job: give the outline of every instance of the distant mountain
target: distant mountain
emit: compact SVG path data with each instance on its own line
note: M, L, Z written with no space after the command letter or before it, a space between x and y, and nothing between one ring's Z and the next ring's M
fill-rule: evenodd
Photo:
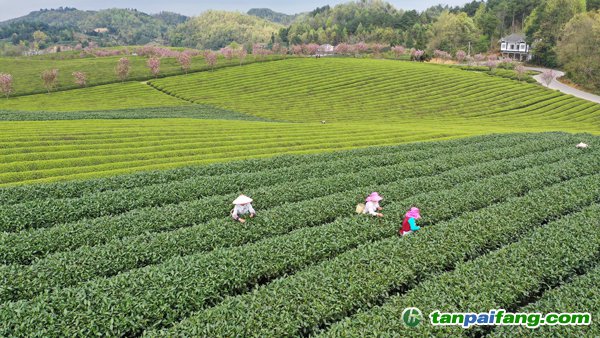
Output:
M77 10L76 8L62 7L55 9L39 9L41 10L31 12L24 16L0 22L0 27L7 26L19 22L31 22L42 23L51 26L77 26L90 16L95 14L97 11L87 11Z
M266 8L252 8L246 14L255 16L272 22L284 25L290 25L299 15L290 15L283 13L276 12L270 9Z
M164 42L168 30L188 20L188 17L179 14L168 12L162 12L154 15L150 15L133 9L110 9L95 11L84 11L67 7L55 9L43 9L18 18L0 22L0 39L9 40L14 44L24 41L34 42L33 33L38 30L44 32L48 37L44 44L78 42L88 40L107 46L116 45L137 45L152 42Z

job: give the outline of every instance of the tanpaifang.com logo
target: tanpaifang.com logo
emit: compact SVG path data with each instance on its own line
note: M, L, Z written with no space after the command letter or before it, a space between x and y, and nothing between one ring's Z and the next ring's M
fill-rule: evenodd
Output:
M404 324L411 328L415 327L419 325L423 318L422 316L422 312L417 308L413 307L409 308L407 308L403 311L402 318Z

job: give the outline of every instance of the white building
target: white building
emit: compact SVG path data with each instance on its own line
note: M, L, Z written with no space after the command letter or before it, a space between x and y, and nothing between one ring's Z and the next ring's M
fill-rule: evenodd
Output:
M530 52L530 46L526 42L524 34L514 33L510 35L505 37L500 40L501 45L500 49L502 56L521 61L527 61L531 60L532 56Z
M333 46L329 44L324 44L319 46L317 53L318 56L322 56L333 55L334 53L334 46Z

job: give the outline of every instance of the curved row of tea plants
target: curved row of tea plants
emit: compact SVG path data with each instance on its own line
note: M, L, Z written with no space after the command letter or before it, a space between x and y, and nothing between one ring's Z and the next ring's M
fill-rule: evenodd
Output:
M518 312L534 312L545 313L556 312L560 313L569 312L581 313L582 312L591 312L592 322L591 326L553 326L541 327L536 330L536 336L599 336L600 330L597 319L600 314L600 293L597 292L600 288L600 266L582 276L577 277L566 284L546 292L542 296L539 300L518 309ZM530 330L514 327L505 327L495 329L488 337L505 337L509 335L512 337L526 337L530 336ZM594 226L598 227L597 222Z
M110 110L88 111L59 112L37 111L33 112L25 111L8 111L0 110L0 121L40 121L63 120L98 119L128 119L183 118L205 119L228 120L264 121L264 119L258 117L231 111L206 105L193 104L188 105L156 107L152 107Z
M111 275L149 264L157 264L171 257L187 255L202 251L244 244L299 228L321 224L350 212L357 196L364 195L366 191L377 190L386 195L386 209L399 214L401 210L395 210L395 202L409 197L408 193L417 195L410 198L427 205L419 196L426 194L426 199L435 200L438 195L445 196L436 202L443 212L450 210L441 208L441 200L449 205L447 195L457 191L464 195L473 190L486 191L485 185L491 185L485 177L515 171L508 175L490 178L494 185L499 185L498 181L510 181L516 178L527 178L527 170L517 170L522 167L535 166L530 170L538 175L541 170L563 167L572 160L571 170L580 166L589 167L589 159L565 159L565 151L539 152L529 156L489 162L456 169L438 175L392 181L395 175L396 179L408 176L400 170L389 170L387 176L382 172L374 171L373 175L381 178L368 187L362 187L297 203L287 203L281 207L273 207L261 213L260 218L251 222L252 229L244 229L231 233L231 220L220 219L181 230L157 234L147 234L114 241L102 246L86 247L70 252L50 256L35 262L29 269L16 265L0 269L1 291L0 300L28 298L47 289L79 283L92 278ZM352 186L365 175L359 175L350 181L345 181L342 176L328 182L321 179L294 186L296 195L308 194L325 185L329 193L343 190L345 186ZM529 188L554 182L557 178L550 175L539 179L542 183L528 180ZM285 193L273 187L268 192L273 200L278 197L290 202ZM484 203L485 199L479 199L465 209ZM481 184L464 184L471 180L483 180ZM261 200L266 200L267 205L274 203L259 194ZM460 183L458 187L438 193L436 191L450 188ZM282 224L281 215L286 215L286 222ZM565 168L562 175L567 175L569 169ZM508 190L500 193L506 194L515 192ZM463 164L474 159L463 159ZM409 200L399 204L405 207ZM312 195L321 196L319 191ZM493 195L498 199L503 195Z
M190 105L190 103L165 94L139 82L125 82L65 91L16 97L0 100L0 109L5 110L44 111L71 111L94 110L102 110L132 108L185 106Z
M481 147L488 143L493 143L500 147L514 145L520 142L543 139L549 137L563 140L568 135L559 133L546 133L544 134L514 134L509 137L502 135L490 135L473 137L440 142L439 141L404 144L396 146L373 147L320 154L304 155L285 155L225 163L219 163L206 166L189 166L176 169L146 172L87 180L0 188L0 204L15 204L34 200L52 198L74 198L110 190L129 189L137 187L174 182L201 176L210 177L234 172L247 173L301 165L314 165L318 163L327 163L342 160L346 161L350 156L354 159L364 156L371 156L401 153L404 158L409 161L414 161L426 154L434 155L437 151L444 152L458 146Z
M97 218L93 220L85 220L53 226L49 228L35 228L15 233L3 233L0 237L1 261L5 263L27 263L39 257L56 252L76 249L85 245L92 246L102 244L108 241L128 236L139 235L146 232L166 231L197 224L212 218L221 218L227 211L224 206L228 206L233 195L212 197L197 201L187 202L161 207L134 210L118 216ZM544 151L559 146L554 139L543 141L539 136L536 142L523 144L520 148L498 148L486 151L484 143L476 143L471 145L481 147L480 152L465 148L463 153L458 153L452 157L442 156L435 160L407 165L403 169L393 166L374 168L375 172L383 173L381 177L375 176L370 184L380 184L387 179L414 177L419 175L432 180L420 184L425 187L443 183L450 187L456 179L455 175L466 175L460 167L466 165L474 165L478 162L492 161L478 168L493 167L515 169L530 165L539 164L540 158L544 163L575 155L572 150L565 152L563 147L556 150ZM328 192L324 187L316 187L312 193L306 195L293 191L283 191L281 196L272 193L272 188L263 186L249 191L252 196L257 197L257 202L265 208L273 207L285 202L288 197L298 201L315 197L317 190ZM361 183L362 175L355 175L355 183L351 175L337 175L336 177L349 177L351 185L342 190L353 189L366 183ZM360 201L368 188L357 196L349 193L341 194L344 200L351 198ZM481 175L490 172L490 168L470 175ZM428 175L441 174L439 178L432 179ZM499 140L496 145L501 147L504 143ZM222 205L223 208L214 209L214 205ZM514 143L519 139L506 138ZM456 174L451 168L457 168ZM441 179L447 182L437 183ZM503 157L510 161L502 161ZM224 232L229 228L225 225ZM390 170L394 171L390 177ZM377 190L375 186L370 190ZM449 169L448 173L442 172Z
M52 69L59 69L57 90L65 90L78 88L74 82L72 73L78 71L86 73L88 86L93 86L113 83L119 81L115 73L115 68L119 59L123 57L127 57L130 62L130 80L140 81L154 78L147 66L147 57L129 55L129 56L87 58L80 58L64 60L54 60L42 59L36 60L30 57L26 58L0 58L0 73L10 73L14 80L14 95L22 95L42 93L47 92L39 75L45 70ZM159 76L167 76L180 75L184 73L179 64L175 58L161 58L160 72ZM209 69L202 56L193 57L189 72L205 71ZM239 65L239 60L235 59L229 61L220 57L215 68L234 66ZM262 60L255 60L254 55L248 55L244 63L253 63ZM281 56L266 56L264 61L279 60Z
M459 312L467 310L476 313L487 312L491 309L503 309L510 311L523 302L573 276L576 271L584 272L596 266L600 257L600 233L597 229L600 225L600 203L583 210L536 229L533 233L503 248L468 262L457 264L453 270L420 284L405 294L390 298L384 305L345 320L335 325L326 335L342 337L361 335L371 332L389 333L393 332L408 337L440 336L438 335L455 336L463 335L466 331L461 327L435 327L427 323L414 329L406 327L402 322L402 310L417 303L425 315L437 310L444 312ZM474 327L470 331L477 331L479 327Z
M97 279L73 288L64 288L37 296L31 300L5 304L1 327L4 334L25 334L30 333L57 335L69 335L70 330L86 330L87 334L129 335L138 333L144 328L165 326L182 315L189 314L203 304L209 305L230 292L242 291L261 280L268 280L330 256L328 247L335 244L339 237L340 245L344 243L343 234L366 234L358 229L355 222L364 222L373 226L371 218L353 217L348 220L338 220L336 224L304 229L279 238L268 239L239 248L218 250L206 255L200 254L173 259L159 265L136 270L108 279ZM455 202L459 196L468 197L457 208L466 211L480 208L515 194L538 188L553 180L553 169L534 171L518 184L511 185L505 183L518 181L522 176L515 172L511 177L488 178L476 185L468 184L437 194L423 194L416 202L425 205L424 210L437 206L437 217L451 217L457 214ZM415 199L411 198L399 204L390 206L395 214L400 214ZM395 234L397 222L390 218L387 222L389 235ZM159 286L172 285L174 289L162 289L160 293L152 292ZM581 192L581 185L570 181L559 186L576 185L577 189L570 188ZM568 179L571 174L567 171L554 179ZM306 242L317 244L322 250L311 249ZM301 247L306 249L307 259L298 253ZM118 318L110 315L111 310L123 313ZM49 314L56 311L62 314L59 319ZM506 186L507 190L492 190L498 186ZM354 223L348 227L341 227L346 222ZM94 312L92 318L82 313ZM67 323L79 322L76 328ZM219 283L220 275L225 276L223 282ZM28 308L28 312L21 312L20 308ZM349 247L355 246L365 240L363 239ZM249 278L233 283L238 278ZM210 285L215 285L215 291L211 291ZM142 295L138 290L147 290ZM45 322L52 319L52 324ZM315 255L326 255L321 258Z
M212 336L231 336L294 335L311 333L327 324L337 321L362 309L367 309L389 297L389 293L412 288L416 284L460 261L474 258L526 235L542 223L600 201L600 176L596 174L577 178L562 177L567 181L473 212L422 230L417 235L402 239L394 238L372 243L338 256L334 259L298 272L293 276L277 280L248 294L228 299L216 306L197 313L161 334L165 336L191 335ZM407 259L408 252L415 259ZM161 332L151 332L150 337ZM438 248L433 255L432 248Z
M105 191L87 195L83 197L32 201L0 206L0 228L4 231L14 231L28 228L45 227L53 224L74 221L84 218L90 218L116 214L143 207L164 205L206 197L213 195L231 194L244 190L312 178L322 179L340 172L360 172L353 176L362 177L369 176L368 171L387 173L394 169L398 175L403 174L413 175L416 168L422 170L421 174L434 172L435 169L447 168L454 163L463 163L468 157L475 163L479 157L472 152L488 150L484 155L488 158L497 158L502 156L523 154L535 150L543 150L568 145L565 141L557 142L551 137L540 137L535 140L536 144L529 143L517 146L517 142L524 142L518 138L510 141L507 148L500 148L502 143L496 142L478 143L450 148L431 149L430 151L390 152L380 155L353 157L350 162L346 159L337 161L305 163L297 166L263 170L250 173L234 173L208 177L204 176L192 177L180 181L146 185L142 187ZM453 149L453 154L447 154L449 149ZM377 170L381 165L385 171ZM374 177L375 182L382 177Z
M381 125L376 127L368 125L321 125L285 124L258 122L173 119L156 120L110 120L94 121L92 128L121 128L122 136L108 134L104 136L104 143L114 137L115 143L126 141L136 135L129 135L128 131L143 130L149 134L136 139L136 146L131 147L129 154L83 157L72 157L64 159L44 160L36 160L35 155L27 161L8 163L1 165L6 171L0 174L0 186L4 185L48 182L62 180L83 179L155 169L163 169L196 164L206 164L251 158L268 157L278 154L298 154L350 149L372 145L390 145L425 140L443 139L468 135L469 133L446 127L430 131L419 129L400 131L391 126ZM153 139L154 134L166 129L170 129L176 132L189 132L193 145L180 147L181 150L171 151L159 145L158 151L145 152L136 148L145 146L146 138ZM79 139L87 140L89 136L85 135L77 136L66 130L67 140L46 141L40 140L40 144L51 145L47 151L51 152L54 145L77 143ZM77 128L89 125L83 120L65 122L61 121L43 122L65 130L70 125ZM9 139L27 137L23 135L2 134L1 147L4 140L14 144ZM38 129L30 132L38 138L45 137L45 132ZM179 135L173 134L168 137L173 140L180 140ZM232 137L224 136L232 132L238 134ZM98 140L90 139L89 143L98 143ZM3 123L8 128L13 122ZM16 124L32 122L14 122ZM85 151L84 145L80 151Z
M150 81L152 85L172 95L193 102L207 104L268 118L300 122L324 120L338 121L363 120L367 116L373 119L383 119L387 122L396 121L415 116L462 116L471 113L484 116L490 113L511 116L514 109L527 109L531 102L543 102L551 98L584 104L588 102L538 86L466 72L442 66L378 60L334 59L294 59L281 62L251 65L242 70L234 69L225 69L216 73L201 73L186 78L176 77ZM595 109L584 116L587 121L596 120L600 111L600 105L595 104ZM546 121L546 111L531 110L527 118L539 118Z

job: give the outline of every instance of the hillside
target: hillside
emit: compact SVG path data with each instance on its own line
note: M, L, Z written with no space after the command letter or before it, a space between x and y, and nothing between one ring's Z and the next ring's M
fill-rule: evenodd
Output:
M0 23L0 39L8 39L12 42L27 41L33 41L33 33L38 30L48 35L44 45L55 43L81 42L87 39L102 45L114 46L119 45L141 45L151 42L163 42L166 37L166 31L187 20L186 16L168 12L162 12L154 15L150 15L133 9L110 9L95 11L84 11L73 8L62 8L56 9L35 11L25 16L5 21ZM96 28L107 29L107 31L102 33L95 32Z
M298 16L298 14L294 15L290 15L273 11L273 10L266 8L252 8L246 14L254 16L276 23L284 25L290 25Z
M439 65L371 59L323 59L300 58L278 61L257 63L153 80L146 84L130 82L44 94L0 99L0 110L50 110L64 113L2 112L3 143L7 146L4 171L0 176L0 184L18 184L26 182L65 180L104 176L136 171L268 156L287 153L310 153L368 146L461 137L491 133L556 131L600 133L600 105L589 102L535 85ZM102 147L107 137L123 144L123 149L105 152ZM176 144L177 151L170 151L169 145L156 143L157 138ZM93 123L88 119L101 116L121 121L97 121ZM25 128L37 137L23 139ZM212 116L215 121L199 120L197 116ZM235 145L234 139L245 137L246 143ZM47 125L26 120L48 120ZM267 122L247 122L248 118ZM22 149L37 149L23 154Z
M49 26L73 27L77 27L87 18L97 13L97 11L85 11L67 7L60 7L56 9L41 9L37 11L33 11L28 14L27 15L0 22L0 27L5 27L13 23L26 22L37 22L45 24Z
M278 32L283 26L257 17L237 12L215 11L211 10L205 12L199 16L193 18L178 26L169 33L169 39L173 45L203 49L218 49L226 46L233 42L244 43L268 43L274 34Z

